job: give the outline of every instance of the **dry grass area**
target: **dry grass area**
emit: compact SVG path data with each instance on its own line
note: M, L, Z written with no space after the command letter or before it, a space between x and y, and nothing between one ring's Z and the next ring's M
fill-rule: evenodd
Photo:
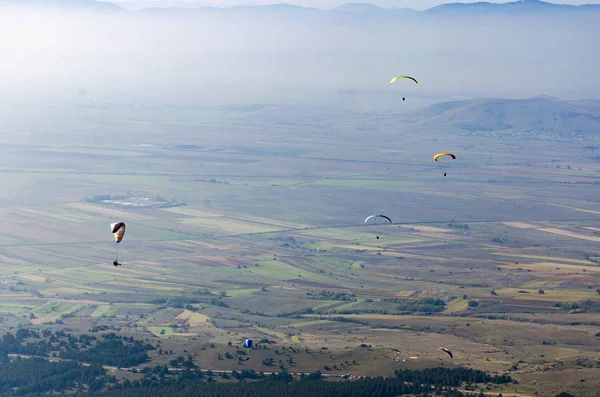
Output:
M554 228L537 228L536 230L542 231L544 232L551 233L567 237L570 237L598 243L600 241L600 237L587 235L580 233Z
M600 211L597 211L579 208L571 206L562 205L556 204L550 204L559 207L571 209L571 210L581 212L598 215L600 215Z
M500 265L499 268L510 269L523 269L538 272L545 272L561 274L568 274L578 272L600 272L600 267L580 265L575 265L556 262L535 262L531 263L523 263L515 264L513 263Z
M188 320L193 313L192 311L185 309L187 310L185 310L175 317L176 320Z
M40 282L45 282L46 278L46 277L40 275L32 274L22 274L24 275L20 275L20 279L36 282L42 283Z
M589 230L596 232L600 232L600 228L596 227L583 227L584 229Z
M549 396L553 396L563 391L568 392L575 396L595 396L600 389L600 371L596 368L578 368L573 365L560 365L557 367L543 367L535 368L529 371L518 372L514 377L519 380L520 384L518 388L519 391L531 395L544 395L539 392L546 393ZM557 370L561 371L557 376Z
M430 233L447 233L451 231L450 229L438 227L419 225L400 225L400 227L403 227L416 230L416 231Z
M414 295L416 291L399 291L395 293L394 296L398 297L402 297L406 298L410 297Z
M110 218L117 221L122 219L132 221L143 221L152 219L152 217L143 215L142 214L131 211L120 210L106 206L100 206L95 204L83 203L67 203L65 207L85 213L93 214L94 217Z
M539 226L530 223L518 222L503 222L503 224L509 226L522 229L527 229L536 228Z
M46 323L52 323L56 321L59 317L60 316L44 316L40 317L37 317L33 319L31 319L31 324L36 325L40 325Z
M503 256L507 257L516 258L520 258L523 260L532 259L551 262L564 263L572 263L586 265L590 265L590 261L586 260L570 258L562 257L556 257L540 255L534 255L522 253L512 252L507 250L504 252L490 252L491 255Z

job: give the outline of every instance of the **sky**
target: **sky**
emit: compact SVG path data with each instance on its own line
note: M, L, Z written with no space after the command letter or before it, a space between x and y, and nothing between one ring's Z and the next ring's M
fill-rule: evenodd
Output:
M112 2L127 8L135 9L153 7L164 7L168 6L179 7L212 6L225 7L239 5L257 5L279 3L284 3L325 9L330 8L346 3L370 3L382 7L411 8L421 10L445 3L459 2L466 3L478 2L484 0L455 0L451 1L431 0L113 0ZM555 3L576 5L596 3L596 1L576 0L557 0L549 2ZM515 0L486 0L489 2L502 3L511 2Z
M397 19L379 15L366 18L327 13L172 13L168 12L78 13L43 11L24 13L18 10L11 12L0 12L0 36L11 40L0 40L0 87L2 91L0 101L41 101L80 100L79 90L85 89L87 100L126 103L208 103L247 100L252 103L290 98L291 92L302 93L304 99L319 95L325 98L337 90L390 91L389 80L396 74L416 75L420 84L397 86L408 95L418 92L433 98L490 96L521 97L545 94L565 98L600 98L600 53L593 38L600 37L598 14L575 13L555 15L485 16L465 15L459 19L407 18L399 24Z

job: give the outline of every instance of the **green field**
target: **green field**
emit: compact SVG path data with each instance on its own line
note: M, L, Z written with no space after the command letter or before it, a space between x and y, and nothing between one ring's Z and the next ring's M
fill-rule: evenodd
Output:
M149 332L150 332L154 335L160 338L168 338L168 337L173 335L175 333L174 332L173 328L169 327L161 327L155 326L153 327L149 327L147 328Z

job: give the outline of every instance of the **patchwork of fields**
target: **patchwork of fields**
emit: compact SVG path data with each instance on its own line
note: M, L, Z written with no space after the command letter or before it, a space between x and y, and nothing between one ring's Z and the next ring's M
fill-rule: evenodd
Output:
M270 124L272 131L222 135L205 130L204 150L179 150L175 145L199 143L191 120L169 141L141 131L126 138L126 146L98 146L82 144L3 147L0 151L2 238L0 245L0 314L3 330L29 325L82 332L98 326L146 338L159 338L164 348L195 353L198 366L218 370L240 369L240 363L216 358L248 337L294 348L295 372L337 367L340 374L387 375L400 368L420 368L433 365L463 365L498 372L508 371L522 383L507 388L532 395L548 372L562 370L567 383L586 379L578 388L600 388L599 373L579 375L582 362L599 365L600 299L600 214L595 185L575 182L597 177L598 170L578 163L578 144L503 142L488 149L489 138L441 135L420 126L409 126L401 136L382 128L381 142L363 146L364 135L353 130L293 140L305 130L326 131L318 121L292 132ZM168 197L188 205L171 208L126 208L84 201L87 196L120 193ZM574 169L557 173L547 156L559 147ZM243 367L271 371L263 362L273 351L255 350ZM460 153L455 163L432 164L431 153L439 148ZM128 224L123 243L114 245L108 224L118 221ZM377 212L391 216L393 224L364 225L364 218ZM519 156L503 156L504 152L528 148L528 166L514 165ZM454 350L454 361L436 350L441 345ZM438 298L444 306L430 306ZM116 257L123 266L111 266ZM417 303L428 310L414 310ZM355 360L357 365L338 366Z

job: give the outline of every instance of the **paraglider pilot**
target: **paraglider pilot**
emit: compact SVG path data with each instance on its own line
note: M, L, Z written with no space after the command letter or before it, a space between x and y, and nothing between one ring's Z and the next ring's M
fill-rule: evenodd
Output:
M123 238L125 233L126 227L125 223L121 222L116 222L118 223L113 223L110 225L111 229L111 231L113 234L115 242L115 244L117 244L121 242ZM118 261L118 252L117 250L117 255L115 260L113 261L113 265L116 267L121 265Z

